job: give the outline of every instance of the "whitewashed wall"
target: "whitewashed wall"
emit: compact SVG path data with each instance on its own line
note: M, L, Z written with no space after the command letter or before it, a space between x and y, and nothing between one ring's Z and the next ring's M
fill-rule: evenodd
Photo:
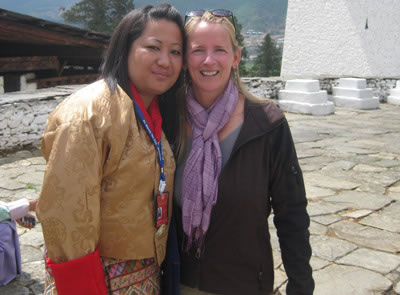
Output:
M288 0L288 6L281 76L285 78L295 78L342 77L346 76L388 78L400 77L400 0ZM364 28L368 17L368 29Z
M0 76L0 94L3 94L4 92L4 77L2 76Z

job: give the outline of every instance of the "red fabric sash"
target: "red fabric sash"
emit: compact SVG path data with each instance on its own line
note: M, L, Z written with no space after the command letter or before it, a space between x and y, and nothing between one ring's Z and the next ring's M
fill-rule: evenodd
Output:
M151 103L148 108L149 109L146 109L141 97L141 96L133 84L134 83L130 83L130 87L133 97L133 98L139 107L145 118L157 141L159 142L161 138L162 128L162 119L159 108L158 101L158 97L154 97Z

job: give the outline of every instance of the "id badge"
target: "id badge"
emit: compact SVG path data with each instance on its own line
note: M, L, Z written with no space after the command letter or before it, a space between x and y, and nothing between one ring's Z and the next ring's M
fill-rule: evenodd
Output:
M159 194L156 197L156 225L157 229L161 227L163 225L167 225L168 223L168 206L169 196L168 192L163 192L165 193Z

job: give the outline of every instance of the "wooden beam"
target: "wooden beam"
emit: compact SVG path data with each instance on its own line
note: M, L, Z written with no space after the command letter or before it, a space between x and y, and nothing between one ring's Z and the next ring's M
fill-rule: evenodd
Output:
M96 81L99 77L101 75L97 74L85 74L83 75L77 75L69 76L57 77L47 78L37 79L33 79L26 82L30 82L29 83L33 82L37 83L37 88L46 88L61 85L87 84Z
M59 71L60 65L58 58L55 56L33 56L29 57L0 57L0 72L22 72L42 70L54 70Z
M0 40L0 57L37 56L56 56L66 58L71 57L80 58L84 60L101 60L105 49L100 48L80 47L65 46L49 45L25 44L21 43L1 42Z
M83 36L74 36L70 35L65 32L57 32L50 29L44 28L43 29L37 26L31 26L27 25L0 19L0 40L20 42L24 43L43 44L52 44L72 46L76 46L97 48L101 48L103 49L107 47L108 42L93 40Z

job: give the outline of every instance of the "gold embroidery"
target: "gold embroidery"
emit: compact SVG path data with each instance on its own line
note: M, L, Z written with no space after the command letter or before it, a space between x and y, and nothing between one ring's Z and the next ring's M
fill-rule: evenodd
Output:
M67 236L66 225L56 218L48 218L40 221L44 230L45 240L45 241L48 247L49 246L56 245L65 242Z

